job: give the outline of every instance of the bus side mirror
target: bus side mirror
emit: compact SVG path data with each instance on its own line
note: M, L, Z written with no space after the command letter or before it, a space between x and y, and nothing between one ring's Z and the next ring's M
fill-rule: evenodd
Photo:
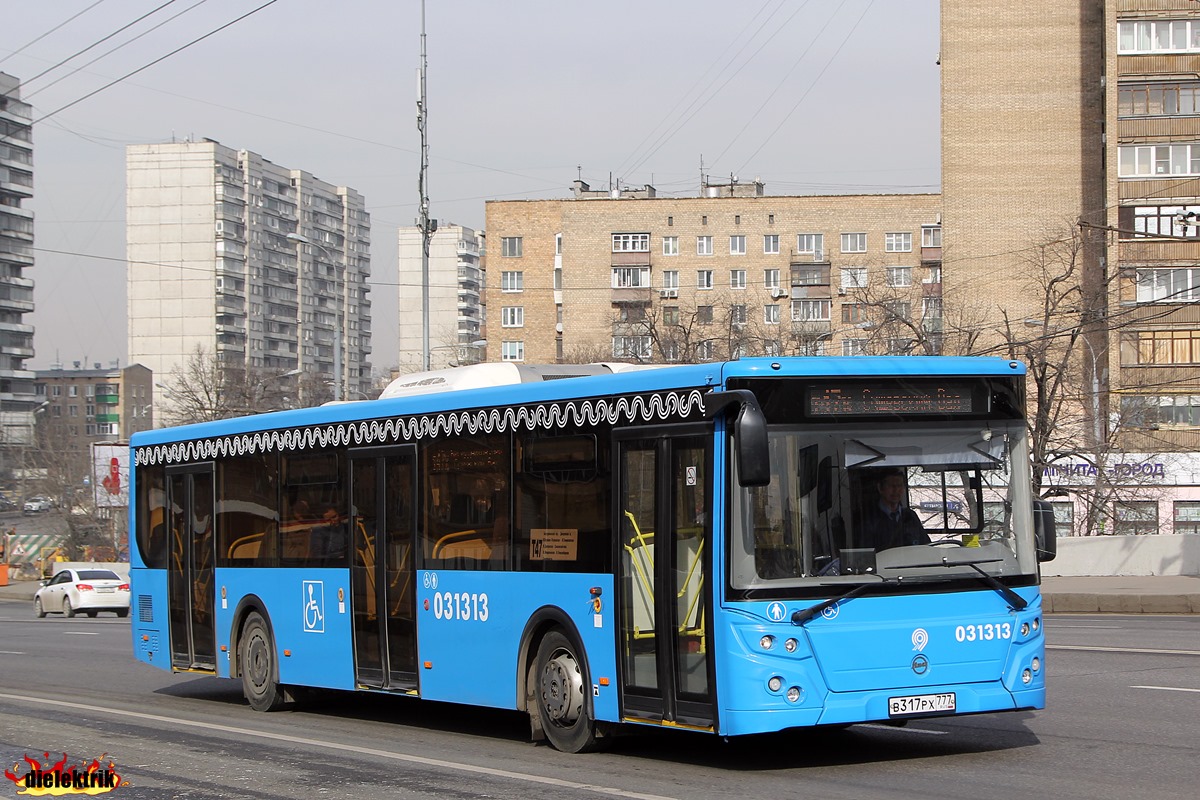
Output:
M1033 510L1035 545L1038 562L1047 562L1053 560L1057 554L1056 530L1055 529L1056 523L1052 504L1043 500L1035 500Z
M770 481L770 463L766 420L754 395L749 390L742 389L708 393L705 397L705 417L714 417L723 411L736 407L737 413L733 423L733 442L737 464L739 484L744 487L769 485Z

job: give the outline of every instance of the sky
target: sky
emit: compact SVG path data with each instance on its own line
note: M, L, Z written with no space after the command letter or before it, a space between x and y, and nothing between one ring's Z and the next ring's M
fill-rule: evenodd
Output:
M769 195L940 192L938 3L934 0L510 0L427 0L425 10L431 217L484 229L486 200L565 198L577 176L596 187L653 183L661 195L696 196L701 169L714 180L761 178ZM209 138L361 192L372 216L373 362L383 372L397 362L397 229L414 223L418 205L419 138L416 106L422 8L416 0L0 0L0 69L26 82L21 94L34 108L35 232L35 309L34 369L80 363L127 364L124 220L125 145Z

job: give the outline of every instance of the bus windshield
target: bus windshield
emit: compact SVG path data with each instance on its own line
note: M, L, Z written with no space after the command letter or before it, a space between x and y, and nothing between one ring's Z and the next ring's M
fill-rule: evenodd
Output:
M740 487L733 475L730 535L730 575L733 590L755 590L790 589L889 579L951 580L977 576L980 569L995 577L1027 576L1036 574L1026 430L1019 420L982 422L837 425L820 431L791 425L772 426L769 437L771 474L769 486Z

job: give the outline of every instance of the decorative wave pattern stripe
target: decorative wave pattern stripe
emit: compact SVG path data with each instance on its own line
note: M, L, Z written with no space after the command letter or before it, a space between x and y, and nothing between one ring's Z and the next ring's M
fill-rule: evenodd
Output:
M362 446L409 442L441 436L561 428L572 426L682 420L704 411L703 391L693 390L531 405L444 412L437 414L384 418L280 430L271 430L137 448L135 456L136 466L183 463L265 452L284 452L344 446Z

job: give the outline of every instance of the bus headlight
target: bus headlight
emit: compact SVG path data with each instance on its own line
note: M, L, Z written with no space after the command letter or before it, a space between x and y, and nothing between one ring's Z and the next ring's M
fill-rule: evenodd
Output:
M801 687L793 686L787 690L786 695L787 700L792 703L796 703L800 701L803 693Z
M1040 629L1040 618L1035 617L1032 622L1032 628L1035 633Z
M1032 660L1031 664L1032 670L1035 673L1040 670L1040 658L1035 656Z
M785 650L789 653L793 653L797 650L798 646L797 640L793 638L790 638L785 641Z
M1020 633L1022 637L1028 636L1030 632L1030 624L1027 622L1023 622L1020 627Z
M775 637L771 635L764 635L760 640L760 647L765 650L770 650L774 647Z
M1032 679L1032 674L1030 669L1026 668L1022 673L1021 678L1023 683L1027 684L1031 683Z
M783 679L779 676L772 676L768 682L768 687L771 692L779 692L782 687Z

